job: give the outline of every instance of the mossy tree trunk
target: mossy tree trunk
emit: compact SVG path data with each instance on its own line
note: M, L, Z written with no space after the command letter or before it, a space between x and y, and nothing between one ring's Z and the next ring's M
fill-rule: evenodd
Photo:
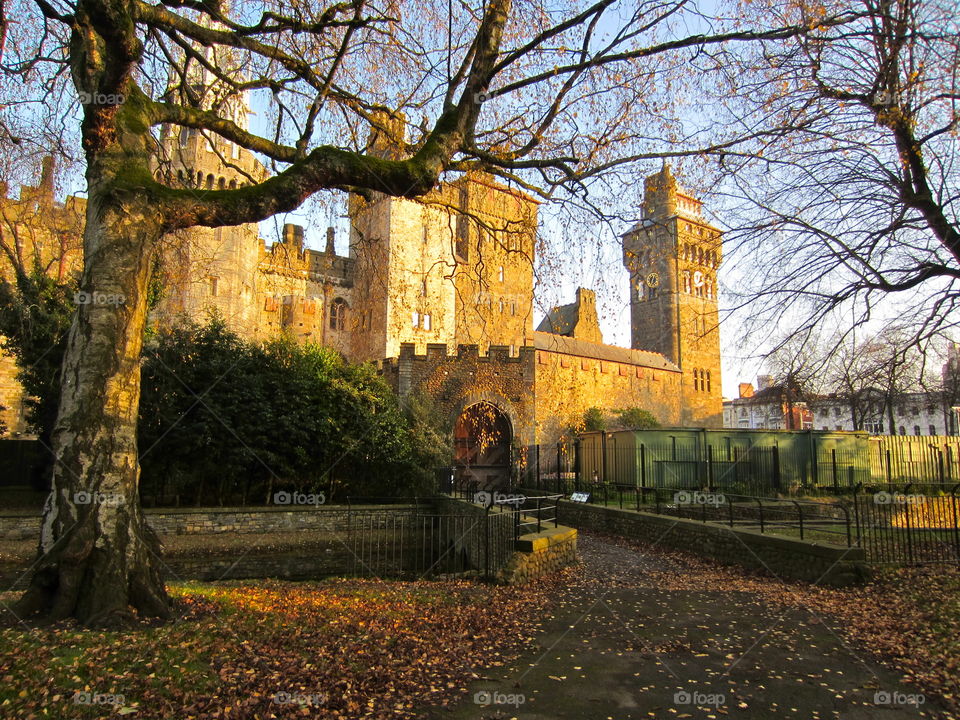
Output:
M56 458L51 492L44 510L39 553L26 591L14 609L21 616L41 612L51 619L74 617L88 625L123 625L135 615L168 618L171 610L160 572L159 541L144 520L138 497L139 466L136 435L140 392L140 359L151 264L159 239L168 232L195 226L215 227L253 223L296 208L318 190L336 188L412 197L428 192L471 134L479 112L480 97L492 74L512 0L492 0L480 25L469 74L463 80L460 101L447 107L418 152L406 160L391 160L323 145L307 153L253 135L210 111L147 97L134 81L144 57L140 37L145 26L188 37L199 45L247 45L249 40L178 17L163 6L122 0L77 0L73 14L62 15L49 5L40 7L48 21L68 24L71 34L69 56L73 80L85 110L81 131L87 166L88 197L80 303L73 322L64 359L60 405L51 443ZM193 190L165 185L153 177L151 163L158 146L152 129L163 124L204 129L289 166L284 171L254 186L235 190ZM289 57L287 64L306 76L314 71ZM254 51L272 57L283 51L260 44Z

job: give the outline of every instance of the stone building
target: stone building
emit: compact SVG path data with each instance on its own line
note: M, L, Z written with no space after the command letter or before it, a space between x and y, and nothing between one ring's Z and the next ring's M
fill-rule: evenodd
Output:
M717 319L716 273L721 261L719 231L703 220L699 201L683 191L666 167L646 181L640 222L623 236L623 261L630 273L632 348L603 344L593 291L579 289L574 303L554 308L535 331L533 321L533 274L538 202L484 174L472 173L444 184L421 199L350 196L348 254L338 255L332 228L327 230L324 251L307 248L304 228L286 224L281 241L268 245L252 225L216 229L198 228L166 238L157 263L162 296L152 315L155 323L175 323L181 318L201 319L215 310L233 330L253 340L284 334L336 348L351 361L376 363L401 397L417 391L432 397L453 428L459 464L493 487L507 476L520 445L551 443L571 434L591 406L614 410L638 407L651 411L664 425L721 426L720 358ZM155 170L158 180L206 193L261 181L267 172L247 150L188 131L173 133L167 128L160 136L164 152ZM16 416L18 404L8 381L1 400ZM77 240L82 222L79 213L68 236ZM63 208L78 208L81 202L70 197ZM63 267L77 266L75 252Z

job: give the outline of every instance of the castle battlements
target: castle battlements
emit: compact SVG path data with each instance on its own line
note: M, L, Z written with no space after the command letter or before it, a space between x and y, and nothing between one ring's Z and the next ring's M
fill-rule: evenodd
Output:
M487 353L480 353L478 344L459 344L451 351L446 343L427 343L425 354L416 354L416 343L401 343L399 357L383 359L382 365L385 371L413 362L442 362L473 361L481 363L508 363L519 364L532 359L535 349L532 345L519 347L516 354L511 354L509 345L490 345Z

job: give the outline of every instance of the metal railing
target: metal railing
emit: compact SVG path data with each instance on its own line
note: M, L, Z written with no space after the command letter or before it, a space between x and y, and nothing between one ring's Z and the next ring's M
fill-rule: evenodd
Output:
M889 486L855 487L850 495L842 498L820 499L772 498L714 491L640 487L607 483L584 486L580 491L589 493L589 503L713 523L808 541L863 548L866 561L878 564L960 563L960 484L913 484Z

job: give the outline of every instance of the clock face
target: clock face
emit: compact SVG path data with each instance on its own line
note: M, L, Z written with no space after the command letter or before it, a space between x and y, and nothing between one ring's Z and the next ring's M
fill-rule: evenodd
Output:
M646 276L645 281L648 287L653 288L659 287L660 282L659 274L655 272L651 272Z
M693 282L696 287L701 287L704 283L704 276L702 272L696 271L693 275Z

